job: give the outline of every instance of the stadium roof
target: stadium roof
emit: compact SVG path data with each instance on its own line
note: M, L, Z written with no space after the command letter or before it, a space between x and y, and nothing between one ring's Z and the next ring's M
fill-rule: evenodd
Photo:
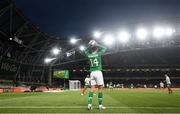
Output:
M36 26L31 22L31 20L26 17L16 6L11 0L1 0L0 3L0 34L1 54L2 56L7 57L7 54L9 54L9 58L22 63L38 64L42 64L46 55L47 57L52 47L56 46L60 46L63 50L63 52L72 47L66 39L61 38L61 39L50 38L47 34L43 32Z

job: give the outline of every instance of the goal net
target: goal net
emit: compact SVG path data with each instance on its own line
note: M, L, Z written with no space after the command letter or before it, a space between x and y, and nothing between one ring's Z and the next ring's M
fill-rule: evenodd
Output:
M72 90L80 90L81 88L81 82L78 80L69 80L69 89Z

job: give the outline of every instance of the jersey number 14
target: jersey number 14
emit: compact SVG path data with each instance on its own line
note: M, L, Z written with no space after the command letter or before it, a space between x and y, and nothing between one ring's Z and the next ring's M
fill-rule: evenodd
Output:
M94 59L90 59L91 67L98 66L99 64L99 63L97 58L92 58Z

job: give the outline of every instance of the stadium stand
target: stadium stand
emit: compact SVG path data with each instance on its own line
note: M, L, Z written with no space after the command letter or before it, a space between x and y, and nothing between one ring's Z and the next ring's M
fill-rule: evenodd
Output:
M73 46L69 44L67 38L57 38L44 33L36 26L16 7L15 3L11 0L1 0L0 3L0 82L0 88L25 87L30 87L31 85L46 86L56 86L62 87L65 80L57 79L53 79L53 83L50 83L49 75L52 75L51 69L66 69L70 70L70 79L77 79L83 81L85 77L88 73L88 64L82 52L77 51L75 55L70 57L65 57L67 50L71 50ZM105 83L109 83L111 81L115 84L123 84L128 88L132 82L135 87L144 87L145 83L149 87L154 87L153 85L158 85L160 81L164 80L164 74L169 73L171 77L172 81L172 85L175 87L180 87L180 59L179 36L175 36L177 37L172 40L161 43L156 43L152 41L148 44L141 44L137 43L129 46L130 47L118 47L114 52L111 48L103 58L104 66L104 73ZM53 46L61 46L63 54L55 61L49 65L44 63L44 57L50 56L49 53ZM89 36L82 36L84 43L88 42L90 38ZM67 79L64 83L68 83ZM1 88L0 92L2 92Z

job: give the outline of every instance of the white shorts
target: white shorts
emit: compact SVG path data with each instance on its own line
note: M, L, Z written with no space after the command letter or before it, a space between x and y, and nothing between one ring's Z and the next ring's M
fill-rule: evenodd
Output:
M103 75L101 71L93 71L90 73L91 83L92 87L94 85L103 85L104 87L104 82Z

